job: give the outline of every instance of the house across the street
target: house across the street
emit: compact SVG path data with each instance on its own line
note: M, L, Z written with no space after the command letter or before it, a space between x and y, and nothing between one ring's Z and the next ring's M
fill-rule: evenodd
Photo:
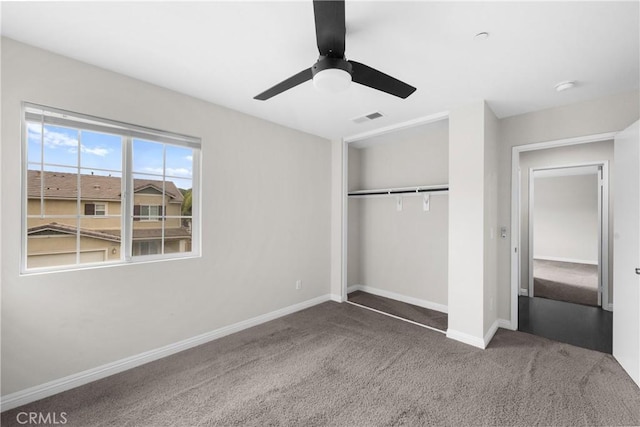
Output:
M121 259L121 235L123 214L122 209L122 189L120 177L50 171L28 170L28 191L27 264L28 268L55 266L76 263L76 256L80 257L79 263L96 262ZM172 181L159 180L134 179L133 226L132 256L191 251L191 227L180 218L184 199L183 194ZM76 251L78 243L81 250Z

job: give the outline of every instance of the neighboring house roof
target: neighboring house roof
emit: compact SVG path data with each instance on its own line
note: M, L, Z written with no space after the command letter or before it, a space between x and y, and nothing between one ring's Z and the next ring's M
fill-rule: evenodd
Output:
M29 228L27 232L29 236L60 234L76 234L77 228L73 226L53 222L48 224L33 227ZM80 228L80 235L84 237L89 237L116 242L120 242L120 230L93 230ZM139 240L158 239L162 237L162 228L154 229L133 229L133 240ZM181 227L179 228L165 228L164 232L165 240L191 238L191 234L188 229Z
M28 229L27 234L30 236L44 235L61 234L76 234L77 228L72 226L71 226L54 222L51 223L34 227ZM116 242L120 242L120 236L96 230L84 229L80 228L80 235L84 237L89 237Z
M139 240L158 239L162 237L162 228L149 228L139 229L133 228L133 240ZM164 234L165 240L191 238L191 233L186 227L168 228L168 227L164 229ZM119 237L120 235L120 230L101 230L101 232L115 235Z
M27 182L28 190L28 198L40 198L41 190L44 190L44 199L70 199L75 200L77 196L78 174L72 173L32 170L28 170ZM121 197L121 177L81 174L80 181L81 198L85 200L100 201L119 201ZM162 180L134 179L134 192L152 188L162 193ZM171 199L171 203L183 203L183 195L172 181L165 181L165 192ZM43 188L40 187L44 183Z
M162 230L158 228L158 229L133 229L133 240L142 240L158 238L162 238ZM164 228L164 236L165 240L178 239L191 238L191 234L189 230L184 227L178 228Z

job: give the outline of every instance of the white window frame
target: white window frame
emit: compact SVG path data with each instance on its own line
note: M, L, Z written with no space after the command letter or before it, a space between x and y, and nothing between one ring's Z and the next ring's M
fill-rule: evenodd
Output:
M194 137L102 118L22 101L21 116L21 164L22 168L21 181L22 202L21 223L21 259L20 274L23 275L107 267L135 263L201 257L201 192L200 188L201 176L201 138ZM28 202L27 185L28 159L27 122L34 122L35 110L46 111L40 114L38 122L118 135L122 137L122 160L121 239L121 259L96 263L87 263L38 268L27 268L28 216L27 206ZM133 237L133 218L134 192L132 159L134 138L189 148L193 149L192 178L191 252L177 252L140 256L132 255ZM105 204L105 217L108 217L106 201L94 204ZM84 218L83 212L77 211L77 217ZM102 217L102 215L94 215L90 218Z
M108 214L108 203L106 202L93 202L94 206L95 206L94 211L94 216L97 217L106 217ZM103 210L100 211L103 212L99 214L98 206L104 206Z

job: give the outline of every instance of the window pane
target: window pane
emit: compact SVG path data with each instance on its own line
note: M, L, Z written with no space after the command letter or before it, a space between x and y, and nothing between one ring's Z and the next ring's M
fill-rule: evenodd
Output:
M40 215L44 214L44 206L41 202L41 194L43 181L42 180L42 174L39 167L35 168L35 166L29 165L27 172L26 194L27 200L27 215Z
M134 174L133 178L134 196L134 204L144 206L162 206L167 203L173 198L180 197L180 192L171 181L163 181L162 177L153 175L139 174ZM150 208L144 208L147 216Z
M27 123L27 132L26 136L27 140L27 158L28 162L40 163L42 159L41 128L41 124L31 123Z
M122 180L119 172L96 171L86 169L82 169L80 178L81 192L81 198L80 215L96 216L100 215L117 216L121 216L122 194ZM115 226L120 227L120 218L103 218L102 221L107 221Z
M133 241L133 255L136 256L155 255L161 253L161 245L162 243L160 239L154 240Z
M44 144L44 162L50 164L70 166L78 166L78 130L59 126L44 125L44 136L43 140Z
M192 248L191 227L189 226L183 226L179 227L165 228L165 240L164 249L165 253L176 253L191 252Z
M45 219L39 218L27 218L27 268L51 267L76 264L76 243L77 219L71 220L67 218L60 218L53 217Z
M77 169L73 168L46 166L45 171L35 170L28 170L27 174L28 196L28 207L27 211L29 215L52 215L57 216L68 215L77 216L77 210L78 180Z
M191 180L177 180L178 182L179 188L183 198L181 205L181 210L180 215L185 216L192 216L192 189L193 185Z
M133 141L133 171L136 172L151 174L163 175L163 158L164 144L135 139Z
M122 137L116 135L112 135L88 131L82 131L81 162L81 167L88 169L106 169L114 171L122 171Z
M84 218L80 220L80 263L99 262L118 260L121 258L121 237L120 220L116 219L115 224L111 222L113 219L101 218Z
M167 176L191 178L192 177L193 155L193 149L188 148L166 145L166 167L165 171Z

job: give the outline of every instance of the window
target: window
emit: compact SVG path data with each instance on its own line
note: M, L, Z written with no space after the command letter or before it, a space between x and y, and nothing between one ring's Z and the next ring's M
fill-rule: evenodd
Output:
M23 182L23 227L22 272L76 268L86 265L133 262L144 260L195 256L199 254L198 179L200 141L196 138L159 131L32 104L23 103L23 148L25 155Z
M106 204L103 204L97 203L93 205L95 206L95 208L94 215L99 216L105 216L106 214Z
M157 241L142 241L140 242L134 242L134 247L133 252L137 255L151 255L159 253L159 246Z
M163 206L159 205L134 205L134 221L138 220L149 221L158 221L162 218Z
M106 206L108 206L104 203L85 203L85 208L84 209L85 215L90 216L106 216L107 214L107 210Z

